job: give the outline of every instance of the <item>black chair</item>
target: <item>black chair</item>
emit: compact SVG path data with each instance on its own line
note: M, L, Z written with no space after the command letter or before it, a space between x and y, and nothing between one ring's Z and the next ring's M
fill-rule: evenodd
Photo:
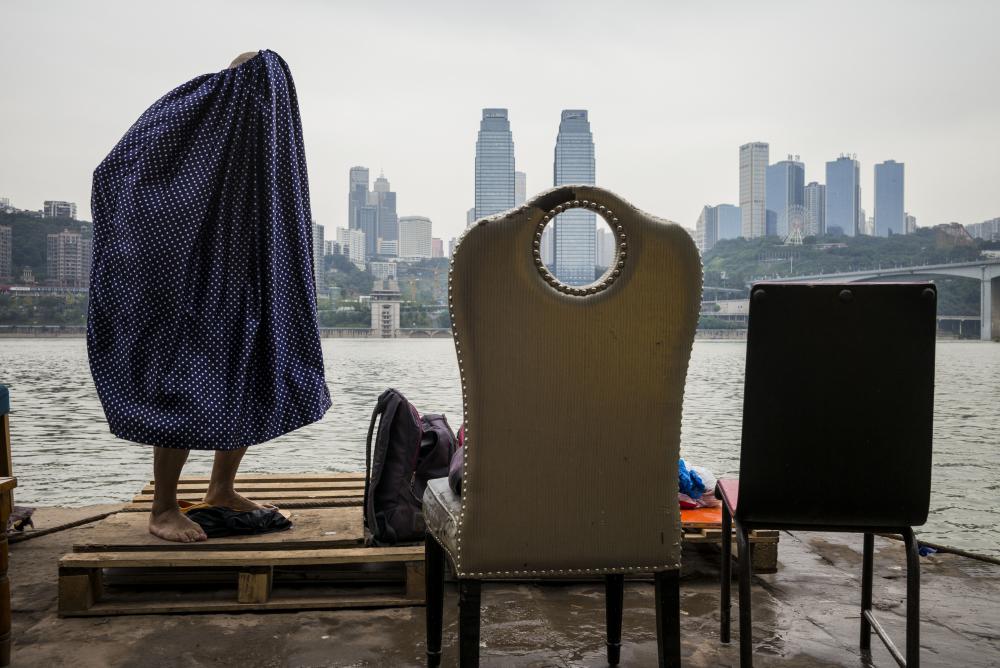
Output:
M936 311L936 289L932 283L781 284L760 282L751 289L740 471L740 480L721 480L716 491L723 502L722 536L728 536L735 521L739 566L740 666L752 666L752 643L749 533L756 529L778 529L864 533L860 641L861 652L870 652L871 632L876 632L899 664L915 668L919 662L919 573L917 545L912 528L926 522L930 498ZM874 533L901 534L906 544L907 566L906 652L905 660L871 612ZM721 641L730 640L731 541L724 538L721 579Z

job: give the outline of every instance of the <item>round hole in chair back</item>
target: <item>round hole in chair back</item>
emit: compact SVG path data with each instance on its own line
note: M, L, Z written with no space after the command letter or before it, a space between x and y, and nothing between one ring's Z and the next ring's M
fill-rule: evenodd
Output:
M569 295L580 296L595 294L609 287L620 275L625 265L628 247L627 234L612 210L599 203L586 200L576 200L554 207L540 221L533 236L533 251L535 265L541 276L552 288Z

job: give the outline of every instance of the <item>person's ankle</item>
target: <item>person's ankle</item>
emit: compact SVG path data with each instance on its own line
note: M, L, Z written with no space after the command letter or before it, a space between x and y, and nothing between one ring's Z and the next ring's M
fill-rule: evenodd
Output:
M172 503L164 502L158 502L154 501L151 508L151 515L155 516L159 516L174 510L179 510L179 507L176 501Z

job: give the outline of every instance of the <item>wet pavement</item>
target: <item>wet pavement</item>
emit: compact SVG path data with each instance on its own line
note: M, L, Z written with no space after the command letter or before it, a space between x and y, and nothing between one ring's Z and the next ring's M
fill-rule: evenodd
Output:
M13 613L13 666L71 667L229 667L419 666L423 665L423 608L290 613L145 616L61 619L57 617L56 572L58 557L69 551L80 529L73 529L12 545L10 572ZM894 661L874 637L871 661L863 660L858 649L861 555L860 535L781 533L777 574L755 576L753 591L755 666L895 666ZM482 666L605 666L603 586L598 583L536 586L508 583L483 586ZM945 554L922 558L921 665L975 667L1000 665L1000 566ZM718 551L710 546L685 547L682 577L682 649L684 666L738 666L738 628L734 582L734 638L730 647L718 643ZM904 643L905 565L901 543L876 537L874 604L879 618L901 647ZM622 666L656 666L656 646L652 583L638 581L626 585ZM446 590L444 666L457 666L457 596L452 586ZM40 509L34 517L40 529L110 509L93 506L74 509Z

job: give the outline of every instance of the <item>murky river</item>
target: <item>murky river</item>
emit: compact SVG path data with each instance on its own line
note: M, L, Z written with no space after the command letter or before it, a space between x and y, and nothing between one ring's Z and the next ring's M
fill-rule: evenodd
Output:
M10 387L13 413L11 423L18 504L75 505L128 500L151 475L151 449L116 439L109 433L89 372L83 339L0 339L0 382ZM461 397L451 340L324 340L324 353L333 406L322 421L252 449L244 461L243 472L363 471L365 436L374 400L385 387L396 386L423 411L446 413L455 429L461 421ZM939 342L937 355L933 492L930 520L919 532L922 539L1000 556L1000 345L975 342ZM695 346L685 395L682 452L687 461L705 466L720 475L738 472L745 346L740 342L698 341ZM185 472L208 473L211 465L211 452L193 452Z

